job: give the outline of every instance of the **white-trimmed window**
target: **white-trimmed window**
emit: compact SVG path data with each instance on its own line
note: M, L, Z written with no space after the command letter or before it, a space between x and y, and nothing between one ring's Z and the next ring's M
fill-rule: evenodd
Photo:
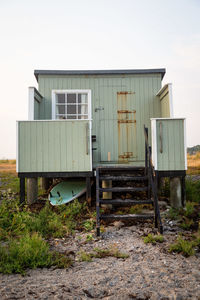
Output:
M91 102L91 91L89 90L53 90L52 93L52 119L68 119L72 120L87 119L91 119L90 112L91 114L91 108L90 110Z

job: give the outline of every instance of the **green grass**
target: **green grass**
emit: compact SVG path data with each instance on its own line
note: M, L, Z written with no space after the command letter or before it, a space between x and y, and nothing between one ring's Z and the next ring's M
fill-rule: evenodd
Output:
M49 267L54 265L60 268L65 268L69 267L72 263L71 259L59 253L51 252L47 243L43 240L41 236L36 233L31 234L30 236L27 232L24 236L17 240L17 239L12 240L8 243L3 246L0 246L0 272L5 274L18 273L24 274L27 268L32 269L45 267Z
M1 194L1 191L5 191L3 195L5 198L7 194L10 193L14 193L14 194L19 192L19 179L20 178L16 177L16 174L10 173L1 173L0 176L1 180L0 192Z
M111 248L99 248L97 247L93 249L93 251L88 253L82 250L79 253L79 261L84 261L91 262L92 260L92 258L100 258L102 259L108 257L112 257L124 259L128 258L129 256L128 254L120 252L118 248L114 246L109 247Z
M175 243L170 245L169 250L169 252L175 252L180 253L185 256L187 257L195 254L194 246L195 246L194 242L188 241L179 237L178 237L176 242Z
M149 234L145 237L143 237L144 244L145 243L149 243L153 244L160 243L164 242L164 237L161 235L155 235Z
M187 201L193 202L197 202L200 203L200 181L192 181L191 179L187 179L186 182L186 197Z
M5 240L11 238L17 237L28 232L37 232L45 238L54 237L60 238L72 234L75 229L81 221L82 216L85 215L85 205L80 203L76 200L68 205L60 208L53 209L47 201L45 206L38 212L34 213L26 206L24 207L20 207L18 200L4 200L3 201L0 207L0 240Z

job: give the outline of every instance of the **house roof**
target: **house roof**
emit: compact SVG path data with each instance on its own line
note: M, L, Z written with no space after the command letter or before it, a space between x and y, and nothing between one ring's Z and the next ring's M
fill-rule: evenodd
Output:
M41 75L125 75L130 74L128 75L137 74L161 74L161 78L163 78L165 74L166 70L163 68L159 69L136 69L116 70L34 70L34 74L38 82L38 76Z

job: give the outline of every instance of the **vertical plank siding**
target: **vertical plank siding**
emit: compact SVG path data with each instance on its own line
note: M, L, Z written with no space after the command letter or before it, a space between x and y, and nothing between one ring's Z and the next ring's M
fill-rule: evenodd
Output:
M82 120L76 122L72 121L60 120L58 121L18 121L18 172L56 172L91 171L90 157L91 153L86 154L86 126L90 121Z
M161 93L160 91L158 98L159 96L160 101L161 111L161 116L162 118L166 118L170 117L170 102L169 89L169 85L166 85L166 89L165 87Z
M92 134L97 136L97 140L93 146L98 149L93 152L93 163L96 164L107 159L107 151L111 152L111 161L118 164L118 143L117 120L117 92L125 91L134 92L134 102L136 113L136 152L133 161L141 161L142 165L144 162L144 140L143 127L144 123L150 130L150 118L161 117L161 110L160 101L156 94L161 87L161 74L136 74L134 75L116 75L112 76L108 75L85 75L75 76L61 75L57 76L43 75L38 75L39 91L44 97L41 111L41 115L44 120L51 119L51 105L51 91L54 89L91 89L92 95ZM71 127L64 129L69 131ZM68 150L69 145L67 143L66 147ZM102 110L98 110L98 108L103 108ZM60 148L62 150L64 146Z
M184 129L184 125L185 119L156 119L156 133L157 147L156 151L157 155L157 170L161 171L172 170L186 170L185 163L185 152ZM161 154L160 150L161 143L160 134L160 122L162 127L162 133L163 151Z

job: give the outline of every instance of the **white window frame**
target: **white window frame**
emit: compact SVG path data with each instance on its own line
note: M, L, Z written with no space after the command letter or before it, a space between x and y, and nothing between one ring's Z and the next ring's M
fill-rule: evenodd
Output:
M76 121L91 120L91 90L85 89L58 89L60 90L55 89L57 90L52 90L52 120L58 120L60 119L56 119L56 94L65 94L69 93L72 94L74 93L87 94L88 98L88 119L67 119L65 120Z

